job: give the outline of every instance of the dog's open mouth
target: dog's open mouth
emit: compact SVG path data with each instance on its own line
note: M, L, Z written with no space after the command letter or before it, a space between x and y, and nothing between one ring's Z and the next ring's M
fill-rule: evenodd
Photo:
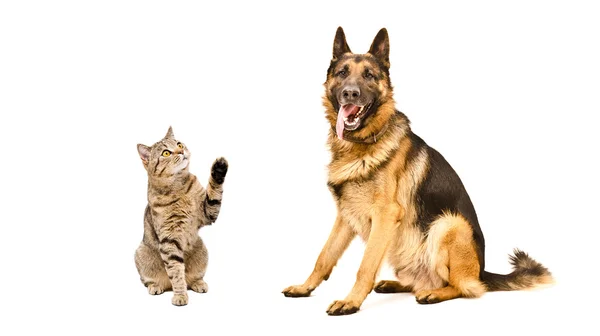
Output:
M343 134L344 130L353 131L359 128L362 120L365 116L370 107L370 104L365 106L359 106L351 104L347 104L341 106L339 110L338 115L336 126L336 132L339 138L343 140Z

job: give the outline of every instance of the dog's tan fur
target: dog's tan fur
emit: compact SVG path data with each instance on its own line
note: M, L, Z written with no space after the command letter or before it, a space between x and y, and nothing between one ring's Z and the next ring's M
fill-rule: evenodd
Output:
M322 281L327 279L336 263L355 236L359 236L366 244L364 255L357 274L355 285L344 300L335 301L327 308L330 315L350 314L356 312L372 289L381 293L413 291L419 303L434 303L459 297L479 297L487 290L481 279L479 245L474 239L473 223L459 213L445 210L427 225L426 232L419 223L423 197L416 194L427 178L436 172L437 167L432 166L432 150L418 141L410 129L408 119L396 110L387 69L389 65L387 32L383 28L373 42L369 53L362 55L351 54L340 27L334 43L334 55L325 86L326 94L323 100L327 119L332 126L328 141L333 156L329 168L328 183L337 204L337 217L332 231L319 256L313 271L304 284L286 288L283 292L286 296L295 297L308 296ZM363 127L351 133L352 137L363 141L348 141L339 138L334 130L338 113L334 104L336 100L335 91L343 83L360 84L366 90L377 91L378 109L364 121ZM397 281L385 280L375 285L376 276L384 259L395 269ZM365 80L365 70L374 73L375 80ZM544 277L531 276L532 283L544 282ZM350 74L335 75L344 68ZM377 134L379 138L368 141Z

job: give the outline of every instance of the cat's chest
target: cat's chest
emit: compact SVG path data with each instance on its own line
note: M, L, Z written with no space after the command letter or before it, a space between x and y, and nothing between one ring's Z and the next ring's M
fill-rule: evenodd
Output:
M153 211L153 215L155 224L160 227L165 227L162 229L169 229L181 232L195 232L200 224L200 219L199 215L200 213L199 204L192 199L189 199L185 197L181 197L167 207Z

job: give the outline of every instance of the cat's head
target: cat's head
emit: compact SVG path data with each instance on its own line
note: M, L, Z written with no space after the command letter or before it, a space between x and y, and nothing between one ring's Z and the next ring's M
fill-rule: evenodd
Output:
M170 126L164 138L151 146L147 146L142 144L137 145L138 152L144 166L150 176L159 177L170 177L180 173L188 171L190 157L191 153L183 143L175 139L172 128Z

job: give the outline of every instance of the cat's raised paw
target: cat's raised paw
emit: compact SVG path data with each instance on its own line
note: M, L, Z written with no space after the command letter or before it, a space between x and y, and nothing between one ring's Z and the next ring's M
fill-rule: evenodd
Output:
M172 304L176 306L182 306L187 305L188 301L188 297L187 293L182 293L184 294L175 294L172 299Z
M223 183L228 170L228 163L226 159L222 157L217 159L216 159L212 166L211 171L211 175L214 180L219 184Z

